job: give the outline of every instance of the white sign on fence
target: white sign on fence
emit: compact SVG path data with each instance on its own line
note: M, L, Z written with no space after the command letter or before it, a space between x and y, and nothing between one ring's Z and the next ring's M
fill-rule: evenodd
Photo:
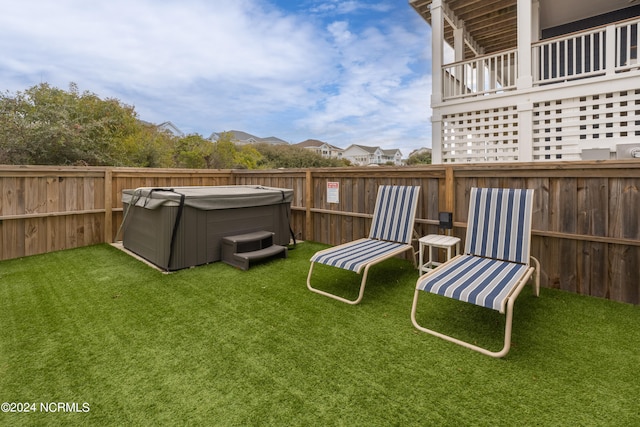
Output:
M337 182L327 182L327 202L330 203L339 203L339 183Z

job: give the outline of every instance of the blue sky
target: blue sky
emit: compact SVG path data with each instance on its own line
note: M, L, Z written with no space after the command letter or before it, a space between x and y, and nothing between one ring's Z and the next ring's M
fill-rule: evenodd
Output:
M240 130L262 137L275 136L294 144L312 137L344 148L353 143L401 149L405 157L414 149L431 146L429 101L431 93L430 59L430 28L404 0L117 0L89 2L80 0L23 0L4 3L0 17L0 90L13 93L43 82L66 90L72 81L83 91L90 91L104 98L116 98L125 104L134 106L141 119L156 123L170 121L186 133L199 133L207 138L213 131Z

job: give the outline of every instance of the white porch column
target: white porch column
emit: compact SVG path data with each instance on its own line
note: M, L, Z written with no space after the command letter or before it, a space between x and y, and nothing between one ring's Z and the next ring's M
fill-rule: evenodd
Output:
M442 137L442 117L440 114L434 113L431 118L432 130L432 164L442 164L442 146L443 142Z
M541 35L540 24L540 5L538 0L534 0L532 4L532 42L536 42L540 40Z
M465 58L465 53L464 30L464 25L463 27L454 29L454 40L455 62L463 61ZM462 24L462 22L459 23Z
M442 4L442 0L434 0L431 5L432 50L432 90L431 103L432 107L436 104L441 104L443 96L443 78L442 74L443 56L444 32L444 20ZM440 142L439 138L433 141L434 145Z
M532 37L533 19L532 15L533 9L532 4L532 0L517 0L517 34L518 56L518 70L517 89L524 89L532 87L533 83L532 70L532 51L531 47L532 41Z

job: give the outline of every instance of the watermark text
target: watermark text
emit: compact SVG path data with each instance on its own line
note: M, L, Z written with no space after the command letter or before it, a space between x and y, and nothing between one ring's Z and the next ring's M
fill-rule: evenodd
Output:
M90 412L90 404L86 402L4 402L0 404L0 411L3 413L28 413L32 412L51 413L86 413Z

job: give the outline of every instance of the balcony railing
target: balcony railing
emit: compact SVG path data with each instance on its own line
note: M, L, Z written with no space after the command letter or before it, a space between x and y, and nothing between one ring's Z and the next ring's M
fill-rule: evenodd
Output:
M616 73L638 68L637 46L640 18L617 23L538 42L532 44L532 65L531 76L536 86L604 75L608 73ZM442 67L443 85L443 101L474 96L482 96L510 91L517 89L516 83L518 76L518 55L517 48L502 52L445 65Z
M606 40L607 36L605 28L593 30L537 43L532 46L533 84L549 83L605 74L606 64Z
M491 55L479 57L469 60L446 65L443 68L443 91L444 99L451 99L502 92L516 89L517 50L514 49Z
M640 23L640 19L624 22L616 25L616 69L618 71L622 71L631 68L637 68L638 56L637 50L638 38L638 31Z

